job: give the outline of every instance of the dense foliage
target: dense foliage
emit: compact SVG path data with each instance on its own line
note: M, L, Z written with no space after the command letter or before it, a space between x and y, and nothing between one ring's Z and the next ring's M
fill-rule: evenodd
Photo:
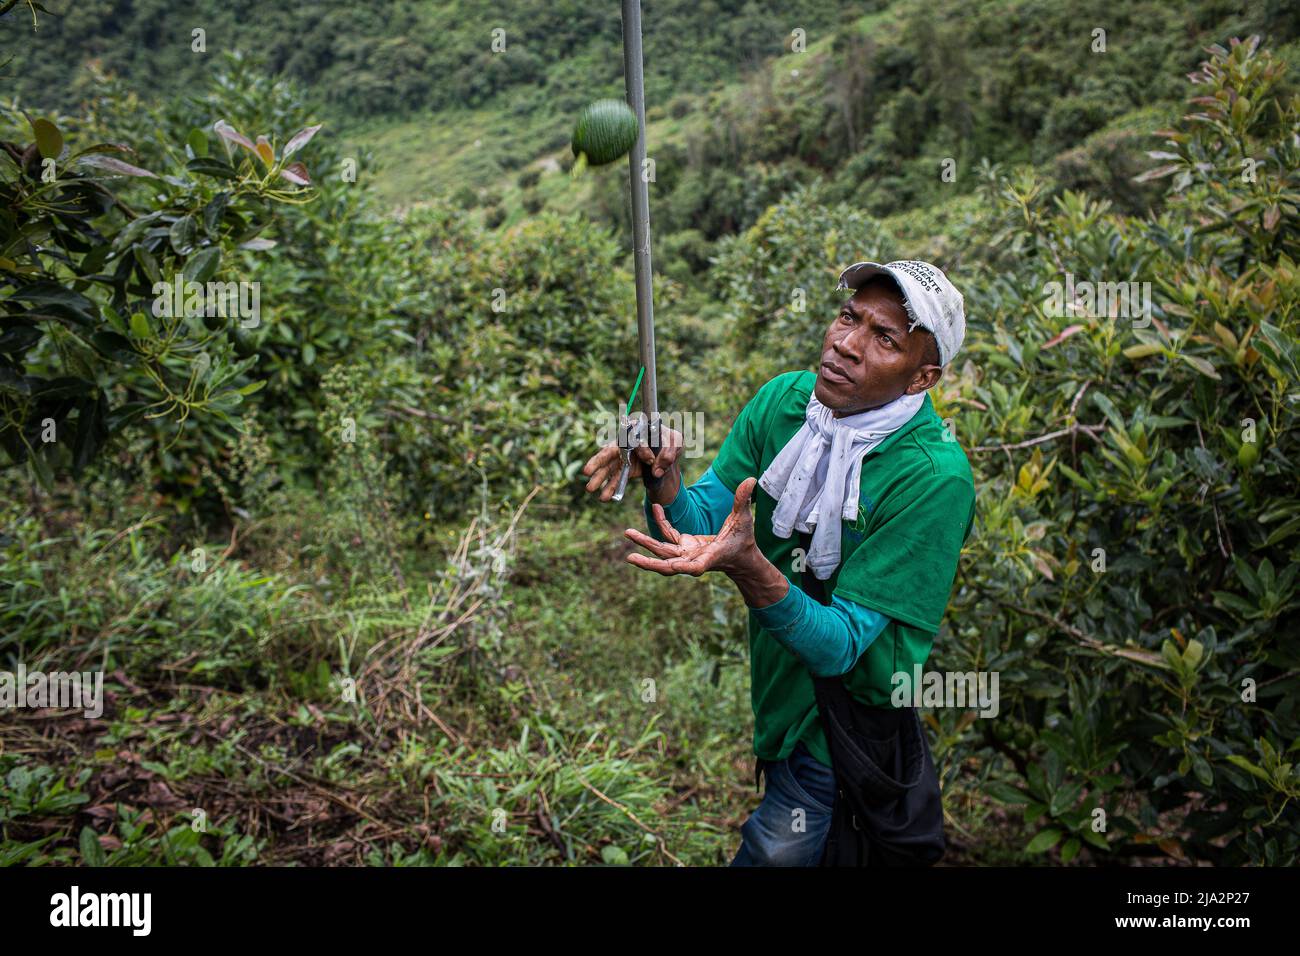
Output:
M278 155L264 135L255 143L221 119L172 142L173 155L184 157L157 173L121 158L131 148L107 141L69 147L59 127L46 118L23 119L11 110L5 114L11 130L28 124L30 140L4 141L0 226L3 326L0 344L0 443L7 467L28 462L48 489L54 475L70 470L78 476L104 445L139 419L163 421L154 433L177 428L191 417L229 424L234 408L260 385L245 375L257 360L249 352L244 329L258 324L255 299L235 282L243 256L274 244L260 235L270 222L272 205L310 199L309 174L301 161L289 161L316 131L311 127L286 140ZM124 179L149 181L136 189L115 185Z
M463 105L478 106L503 93L512 96L519 114L545 109L571 115L589 100L593 87L619 93L622 88L621 27L617 3L592 4L574 0L518 0L500 8L465 2L420 3L410 0L374 5L338 0L316 2L309 13L298 7L269 5L251 0L196 0L182 5L164 0L80 0L45 5L59 16L39 21L49 36L39 47L14 51L13 69L24 95L61 96L65 106L72 102L66 66L95 59L106 69L129 76L137 89L158 83L166 94L183 92L206 74L205 57L238 48L264 57L270 71L313 84L336 115L406 114ZM780 52L786 31L774 32L769 23L834 23L850 5L840 0L720 2L716 0L665 0L643 19L647 82L661 89L696 91L734 73L739 66ZM504 49L493 49L494 30L501 30Z

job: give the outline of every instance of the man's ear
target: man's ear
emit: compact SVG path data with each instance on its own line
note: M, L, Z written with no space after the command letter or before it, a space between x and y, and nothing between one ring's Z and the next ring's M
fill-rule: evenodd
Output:
M912 381L904 392L909 395L916 394L927 390L937 383L942 373L942 366L923 364L917 371Z

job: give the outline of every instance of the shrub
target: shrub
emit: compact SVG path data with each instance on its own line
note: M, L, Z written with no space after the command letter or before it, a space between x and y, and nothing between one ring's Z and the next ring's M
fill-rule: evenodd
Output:
M270 223L273 204L305 202L310 196L308 169L293 155L316 131L306 128L276 151L262 138L257 145L219 118L209 129L196 128L171 140L173 153L189 157L182 169L155 165L161 174L120 158L131 150L105 141L68 148L58 127L45 118L31 121L32 142L1 142L0 196L10 212L0 220L0 283L5 332L0 341L0 468L27 463L47 489L57 474L80 474L112 438L128 433L153 435L153 453L162 455L189 418L220 428L233 425L239 403L263 384L249 376L256 359L249 355L237 317L213 314L211 301L194 306L186 286L182 301L172 302L173 281L228 282L245 279L249 253L272 243L259 235ZM15 110L3 117L12 131L18 126ZM224 301L219 308L249 305L241 299Z
M1005 270L967 292L967 312L979 317L979 331L944 406L976 461L981 519L959 574L950 633L936 647L944 667L1001 671L1003 728L984 720L977 741L1008 758L1018 785L989 784L992 795L1025 809L1025 821L1038 828L1030 852L1059 848L1066 863L1084 848L1127 855L1154 853L1221 864L1296 862L1298 777L1285 756L1300 734L1288 697L1295 692L1296 633L1282 623L1300 604L1295 582L1300 516L1292 479L1300 464L1294 406L1300 277L1295 265L1300 211L1278 198L1296 190L1298 102L1269 99L1282 71L1253 41L1215 49L1196 75L1199 110L1162 135L1170 145L1154 175L1173 180L1166 211L1154 220L1116 215L1107 204L1070 192L1049 203L1041 184L1027 176L1003 182ZM1045 305L1045 285L1067 272L1082 281L1151 281L1155 300L1152 318L1061 314ZM1245 157L1264 157L1268 173L1249 183L1240 174Z

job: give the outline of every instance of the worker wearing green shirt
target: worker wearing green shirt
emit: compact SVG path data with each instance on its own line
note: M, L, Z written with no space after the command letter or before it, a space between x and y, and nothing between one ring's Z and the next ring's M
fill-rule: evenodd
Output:
M927 394L961 347L965 323L962 297L938 268L916 260L856 263L841 274L839 288L853 290L825 332L816 373L792 370L764 384L738 415L717 457L700 481L684 489L677 461L681 437L665 429L657 456L647 446L634 449L631 474L644 479L649 536L630 528L625 535L654 555L630 554L629 564L666 575L724 572L736 585L748 606L755 752L768 779L762 803L741 829L742 845L732 865L817 865L829 829L836 784L810 676L841 676L850 693L868 707L889 707L894 675L925 663L950 594L961 548L974 520L974 486L967 457L939 419ZM601 449L584 467L588 490L609 501L622 465L616 444ZM821 584L830 604L814 601L798 586L807 567Z

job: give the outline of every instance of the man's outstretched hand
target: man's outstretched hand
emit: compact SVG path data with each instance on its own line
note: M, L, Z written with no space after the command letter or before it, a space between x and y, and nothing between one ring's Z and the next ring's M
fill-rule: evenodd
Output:
M758 479L749 476L736 490L732 511L716 535L693 535L680 533L670 524L661 505L654 503L652 509L656 523L665 540L659 541L635 529L626 529L625 536L657 557L650 557L637 553L628 554L627 561L637 567L669 576L683 574L698 576L710 571L722 571L733 581L749 606L755 608L770 606L785 598L790 588L788 580L758 549L754 535L754 524L749 505Z
M658 557L653 558L637 553L628 554L627 561L637 567L667 575L686 574L697 576L712 570L727 572L746 571L752 567L756 556L761 559L754 538L750 499L757 480L751 476L736 489L733 508L717 535L695 535L679 533L669 522L662 507L656 503L651 506L655 521L665 540L659 541L635 529L626 529L625 536Z

